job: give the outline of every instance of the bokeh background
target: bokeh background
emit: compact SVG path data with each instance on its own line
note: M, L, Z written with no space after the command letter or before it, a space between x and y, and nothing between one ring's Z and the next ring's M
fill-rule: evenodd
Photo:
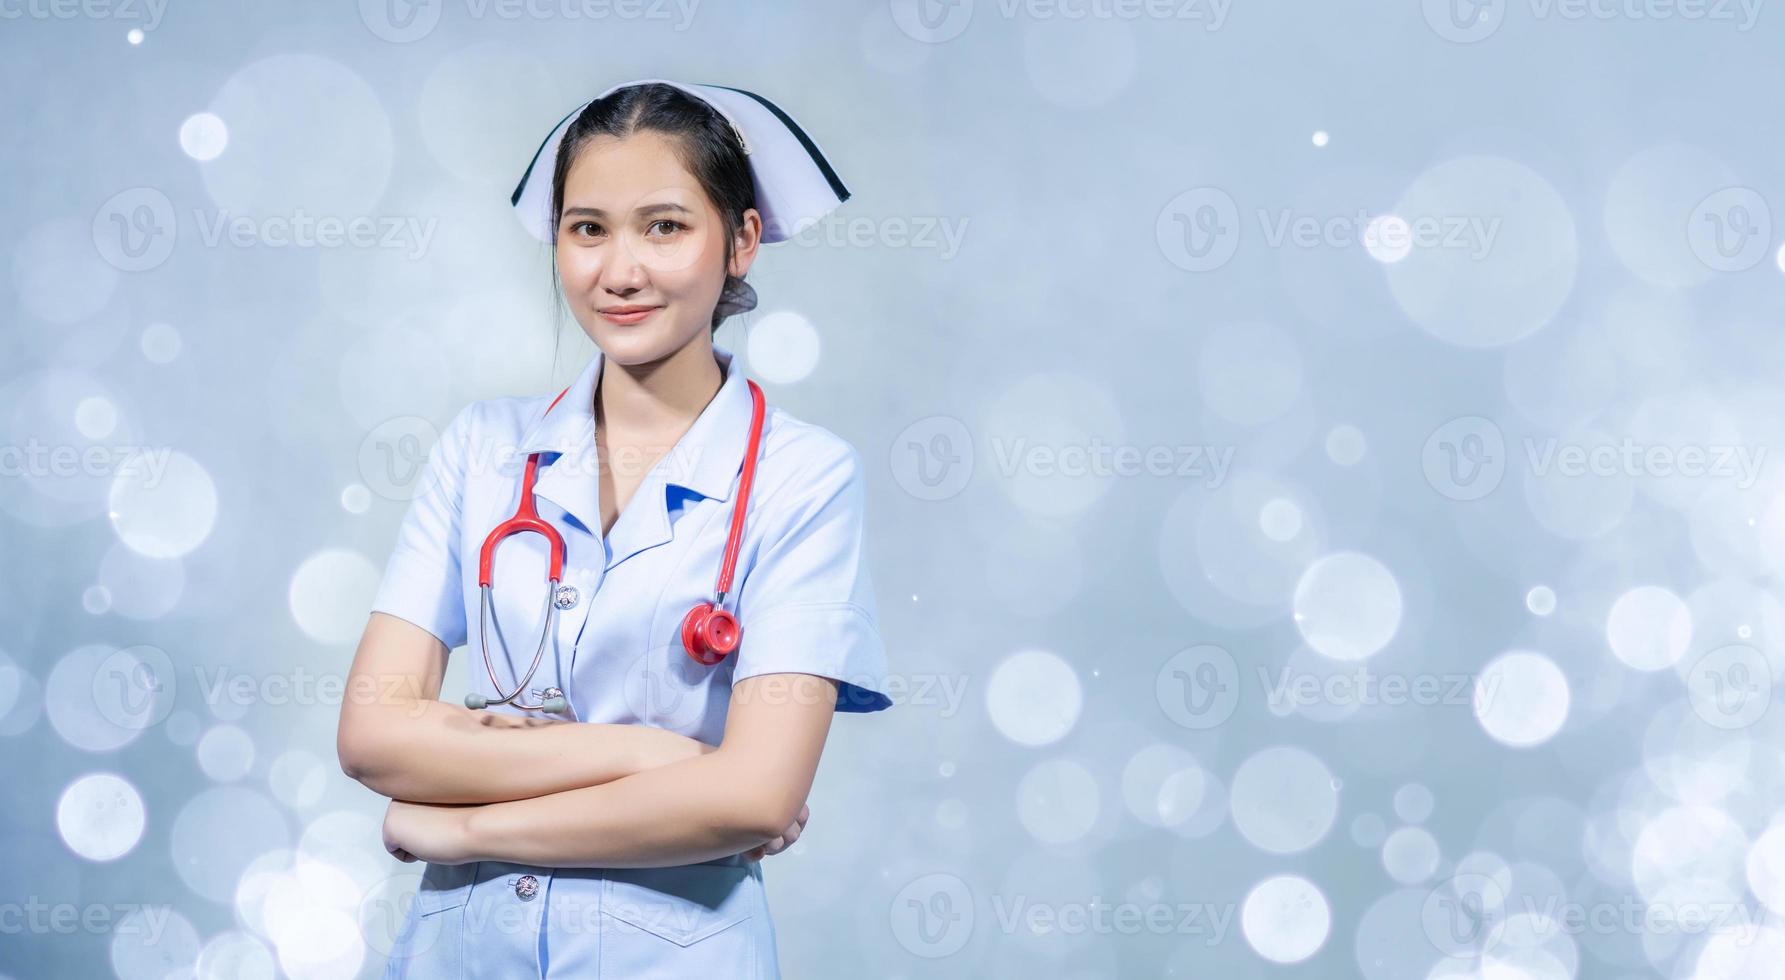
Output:
M612 83L650 76L742 86L779 101L814 135L856 196L751 270L763 304L719 333L776 403L849 439L871 463L869 544L896 705L834 726L802 842L764 865L787 977L1765 978L1785 975L1785 712L1771 700L1785 657L1781 235L1785 14L1761 0L1421 0L1280 4L1227 0L938 0L782 5L659 0L373 0L279 5L113 0L14 0L0 6L6 272L0 288L0 972L13 977L374 977L417 875L380 849L381 800L340 774L332 749L342 681L414 482L438 428L470 399L554 391L587 362L589 343L554 307L548 254L513 219L506 196L552 122ZM462 649L443 698L465 690Z

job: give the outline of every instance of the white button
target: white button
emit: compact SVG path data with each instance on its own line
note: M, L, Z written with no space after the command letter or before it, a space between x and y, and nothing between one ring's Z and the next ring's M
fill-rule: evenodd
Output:
M576 606L579 600L579 591L572 585L561 585L556 591L554 602L557 608L561 610L568 610Z

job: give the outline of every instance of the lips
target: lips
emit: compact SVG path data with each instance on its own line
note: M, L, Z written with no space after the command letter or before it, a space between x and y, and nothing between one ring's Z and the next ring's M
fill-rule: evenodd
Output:
M606 308L599 310L600 315L611 322L622 325L631 325L642 321L661 308L660 306L626 305Z

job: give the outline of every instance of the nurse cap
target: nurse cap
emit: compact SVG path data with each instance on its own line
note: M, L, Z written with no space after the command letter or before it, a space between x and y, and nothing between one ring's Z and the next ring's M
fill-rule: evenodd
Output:
M669 85L708 104L732 124L742 143L752 173L757 208L763 219L762 242L773 243L787 240L846 201L851 195L816 145L791 117L766 98L744 90L721 86L681 83L660 79L646 79L615 85L594 98L594 102L626 87L657 83ZM537 239L548 244L553 240L551 189L553 169L561 142L572 122L590 103L584 103L561 120L538 149L510 199L523 226Z

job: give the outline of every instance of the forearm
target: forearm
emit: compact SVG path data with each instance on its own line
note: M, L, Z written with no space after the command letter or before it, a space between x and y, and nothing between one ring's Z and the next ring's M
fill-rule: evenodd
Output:
M341 757L349 775L380 794L395 799L435 803L486 803L526 799L600 784L700 753L700 743L668 730L639 725L564 722L530 725L517 718L426 699L356 707L357 715L341 729Z
M658 867L702 862L749 850L774 838L790 822L804 800L779 800L734 759L727 759L721 750L601 784L539 797L472 808L465 812L464 860L490 860L560 867Z

